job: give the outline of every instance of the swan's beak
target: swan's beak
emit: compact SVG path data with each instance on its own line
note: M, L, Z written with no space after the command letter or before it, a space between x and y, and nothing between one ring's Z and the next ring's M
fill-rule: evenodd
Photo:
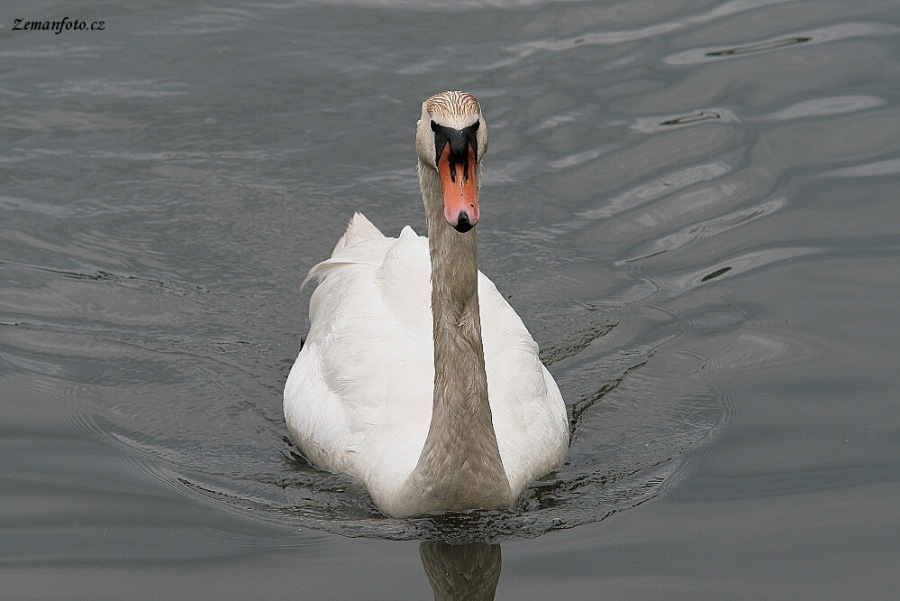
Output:
M444 213L446 221L459 232L466 232L473 228L479 221L479 208L477 192L475 151L471 144L466 143L464 152L459 155L454 155L451 151L451 144L447 143L439 155L438 168L441 179L444 207Z

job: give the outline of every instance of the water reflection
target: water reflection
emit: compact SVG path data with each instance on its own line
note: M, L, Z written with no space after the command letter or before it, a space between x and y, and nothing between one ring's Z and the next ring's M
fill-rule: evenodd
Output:
M459 545L452 545L442 541L425 541L420 544L419 549L423 567L433 590L435 601L469 600L474 601L494 599L501 569L501 549L499 544L474 543Z

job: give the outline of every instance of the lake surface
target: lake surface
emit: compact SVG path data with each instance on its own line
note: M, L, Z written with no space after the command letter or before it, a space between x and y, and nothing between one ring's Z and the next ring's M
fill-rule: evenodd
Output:
M614 599L889 599L900 589L900 235L900 10L895 1L561 2L395 2L86 3L10 2L0 15L0 430L0 598L13 599L409 599ZM478 96L492 132L481 197L480 263L532 331L571 411L573 442L565 467L530 488L515 511L397 521L380 516L358 483L309 468L285 435L280 394L304 332L310 288L299 290L307 268L326 257L354 211L361 211L390 236L407 224L425 233L412 138L422 99L444 89L466 89ZM16 24L63 19L84 21L85 30L31 31Z

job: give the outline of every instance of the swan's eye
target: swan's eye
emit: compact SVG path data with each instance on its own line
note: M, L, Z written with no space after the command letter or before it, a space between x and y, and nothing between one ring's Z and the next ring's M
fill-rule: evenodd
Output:
M436 122L432 120L431 123L431 129L434 133L435 132L437 131L439 127L437 123Z
M479 128L480 124L480 120L476 120L471 126L470 125L472 132L477 132Z

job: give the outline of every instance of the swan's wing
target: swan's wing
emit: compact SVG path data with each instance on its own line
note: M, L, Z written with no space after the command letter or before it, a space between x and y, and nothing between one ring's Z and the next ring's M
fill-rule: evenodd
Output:
M365 240L386 238L382 232L361 213L355 212L353 216L349 222L344 234L337 242L332 252L332 257L344 249Z
M565 456L568 445L568 421L566 408L557 384L539 359L537 345L520 318L487 277L479 273L479 300L481 308L482 332L490 403L501 457L513 491L521 491L529 482L559 467Z
M349 473L366 482L376 482L385 487L400 486L416 464L430 424L433 378L433 355L430 308L430 268L427 241L406 227L398 238L351 235L350 227L331 258L314 267L309 274L321 280L310 301L311 330L289 376L285 392L285 419L293 440L313 463L329 471ZM362 227L359 231L372 233L378 229ZM376 497L380 491L369 491Z
M383 260L386 250L396 239L385 237L383 233L361 213L356 212L349 222L345 232L335 245L330 258L317 264L310 269L300 288L304 288L311 279L321 280L329 270L340 265L363 264L378 265Z

